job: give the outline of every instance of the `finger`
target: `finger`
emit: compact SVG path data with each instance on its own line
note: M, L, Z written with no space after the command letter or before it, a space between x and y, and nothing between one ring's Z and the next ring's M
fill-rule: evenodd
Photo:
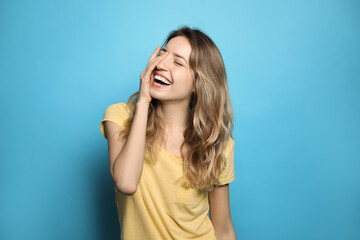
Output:
M163 55L159 56L154 59L151 60L148 64L149 68L150 66L152 67L160 62L160 60L164 59L168 54L168 52L165 52Z
M160 48L158 45L155 50L151 56L148 62L148 63L154 59L154 57L155 59L157 55L160 49Z
M152 70L158 62L167 56L168 54L166 51L164 54L151 60L151 62L149 59L149 61L144 71L144 72L148 72L149 70L153 71Z
M157 57L157 58L152 60L147 66L145 70L144 78L145 76L146 78L150 75L151 75L152 72L156 66L159 62L161 60L167 56L168 54L167 52L161 56Z

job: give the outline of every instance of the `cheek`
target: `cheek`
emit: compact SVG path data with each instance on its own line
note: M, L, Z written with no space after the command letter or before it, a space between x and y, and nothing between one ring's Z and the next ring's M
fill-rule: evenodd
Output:
M191 76L192 75L187 74L185 75L180 76L176 79L178 79L178 81L176 81L176 85L179 87L180 87L186 91L186 92L193 89L194 87L194 82Z
M174 74L174 78L176 79L183 84L190 85L192 85L194 81L192 73L188 71L179 71L175 73Z
M172 69L172 76L174 80L174 87L176 88L176 92L188 95L188 94L193 92L195 88L193 72L192 72L187 69L183 69L177 68L179 69Z

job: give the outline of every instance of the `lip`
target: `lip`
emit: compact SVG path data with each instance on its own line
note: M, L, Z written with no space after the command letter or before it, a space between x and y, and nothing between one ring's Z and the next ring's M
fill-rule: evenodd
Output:
M171 85L163 85L156 83L158 82L153 81L152 86L158 88L166 88L170 86Z
M154 76L157 75L161 76L162 77L163 77L172 84L173 82L167 78L167 77L162 74L161 74L158 72L154 72Z

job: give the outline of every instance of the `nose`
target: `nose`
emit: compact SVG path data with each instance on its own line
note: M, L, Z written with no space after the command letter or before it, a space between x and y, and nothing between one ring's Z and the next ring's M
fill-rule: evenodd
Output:
M160 60L156 66L157 69L167 70L168 68L169 56L170 55L166 56L161 60Z

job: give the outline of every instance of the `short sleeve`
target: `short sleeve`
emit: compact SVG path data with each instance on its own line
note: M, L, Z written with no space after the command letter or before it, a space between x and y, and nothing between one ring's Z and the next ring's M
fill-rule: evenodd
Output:
M219 179L219 185L223 185L232 182L235 178L234 159L234 140L230 137L226 145L225 150L226 167L220 172Z
M106 136L104 122L107 121L111 121L123 128L126 120L129 116L131 112L131 111L127 106L125 103L118 103L110 105L106 110L105 110L103 119L100 124L100 129L104 137L107 138Z

